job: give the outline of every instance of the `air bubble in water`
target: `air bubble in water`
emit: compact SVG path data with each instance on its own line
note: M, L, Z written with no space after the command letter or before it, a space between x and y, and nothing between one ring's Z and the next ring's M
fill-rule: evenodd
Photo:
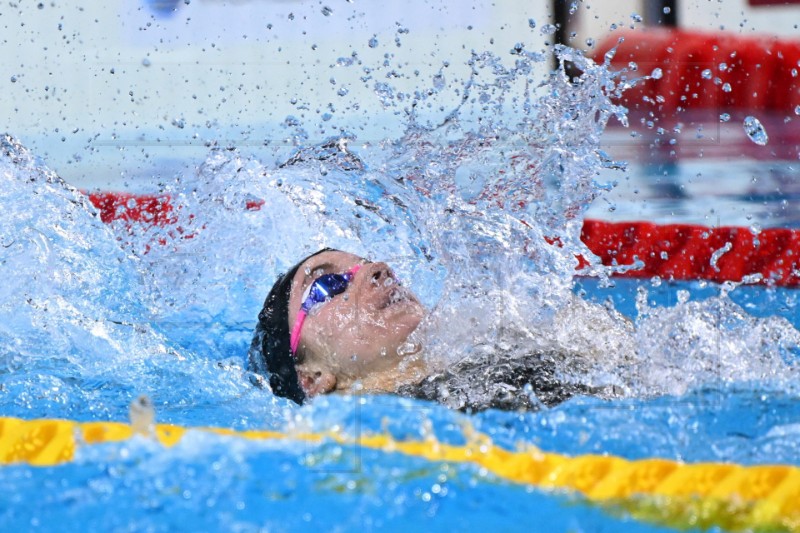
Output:
M531 29L537 28L536 27L536 22L533 18L529 18L528 20L528 24Z
M712 78L713 74L711 70L712 69L706 69L702 71L701 75L703 79L707 79L707 80Z
M722 113L721 115L720 113L720 121L723 122L727 122L729 121L731 117L730 114L726 113Z
M722 85L722 88L723 92L730 93L732 90L731 85L728 83L726 83Z
M796 115L800 116L800 105L799 105L795 107L794 111Z
M743 122L744 130L749 139L758 145L765 146L768 142L768 136L763 126L758 119L752 116L746 116Z
M322 14L325 16L329 16L331 15L333 11L330 7L326 6L323 6L321 10Z
M650 76L653 79L661 79L663 75L663 72L661 68L655 68L652 72Z
M368 44L369 47L372 48L376 48L378 45L378 41L376 36L373 36L373 37L369 39Z
M588 38L585 40L585 44L589 47L594 47L595 45L595 40L592 38Z
M663 13L665 14L669 14L671 12L671 8L667 6L663 8Z
M633 22L639 23L643 22L643 20L642 16L636 13L629 15Z

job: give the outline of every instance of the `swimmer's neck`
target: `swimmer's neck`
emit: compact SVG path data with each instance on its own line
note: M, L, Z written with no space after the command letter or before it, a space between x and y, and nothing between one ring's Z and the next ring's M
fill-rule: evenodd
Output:
M404 385L416 384L429 375L430 371L420 353L400 360L396 366L386 370L372 373L359 379L351 379L345 378L337 380L336 392L353 392L357 390L375 393L384 392L391 393L395 392Z

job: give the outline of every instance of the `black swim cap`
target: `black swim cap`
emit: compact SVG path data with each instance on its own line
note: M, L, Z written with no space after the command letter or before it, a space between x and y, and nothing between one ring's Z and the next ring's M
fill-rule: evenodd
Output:
M287 272L279 276L268 295L261 310L248 354L248 370L268 377L270 386L275 395L288 398L301 406L305 398L305 394L300 384L295 365L295 359L291 352L288 309L293 279L297 271L305 261L321 253L332 250L331 248L325 248L304 258Z

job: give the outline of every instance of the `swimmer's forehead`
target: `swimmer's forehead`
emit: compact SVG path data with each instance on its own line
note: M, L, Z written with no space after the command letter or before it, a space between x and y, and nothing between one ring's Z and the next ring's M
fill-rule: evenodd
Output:
M292 287L292 295L294 296L296 289L301 288L301 292L321 274L332 273L341 273L347 271L355 265L364 261L364 259L354 254L336 250L330 250L311 257L301 264L294 277Z

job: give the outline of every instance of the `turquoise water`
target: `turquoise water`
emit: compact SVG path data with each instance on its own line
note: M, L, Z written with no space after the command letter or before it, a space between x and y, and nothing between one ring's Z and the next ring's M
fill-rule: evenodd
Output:
M251 429L339 431L351 436L388 431L398 438L421 439L432 434L444 442L463 443L469 425L511 450L524 443L562 454L606 453L628 458L659 457L677 460L799 464L800 404L797 386L798 316L794 291L761 287L609 279L598 269L595 277L574 279L575 253L588 253L577 237L588 205L602 205L609 178L647 185L649 177L631 173L599 147L607 118L625 114L608 99L615 78L603 68L587 66L582 84L572 85L560 74L543 79L539 92L508 98L531 73L525 65L549 60L536 54L521 56L510 68L489 54L473 58L472 94L442 126L408 121L404 137L375 145L346 135L327 145L297 146L293 165L280 166L288 157L258 158L236 148L210 148L206 160L162 187L180 207L176 224L167 227L103 225L81 193L67 186L34 155L9 138L4 141L0 195L2 231L0 309L0 414L7 416L127 421L130 402L143 393L152 398L158 422ZM258 442L193 433L169 450L142 436L125 443L79 448L72 464L43 468L16 465L1 468L0 522L9 529L154 531L222 529L230 531L468 529L575 531L657 531L662 529L591 505L570 494L552 493L499 480L473 466L443 464L332 443ZM535 413L456 413L439 406L391 396L331 395L299 408L251 385L243 364L256 314L274 277L304 255L326 245L389 261L432 312L417 335L432 365L446 365L458 359L517 349L559 349L587 363L566 377L595 385L617 384L625 393L617 400L579 398ZM477 127L466 118L483 113L491 117ZM548 245L544 238L559 237L562 247ZM252 201L265 202L260 210L246 209ZM385 90L381 98L407 98Z

